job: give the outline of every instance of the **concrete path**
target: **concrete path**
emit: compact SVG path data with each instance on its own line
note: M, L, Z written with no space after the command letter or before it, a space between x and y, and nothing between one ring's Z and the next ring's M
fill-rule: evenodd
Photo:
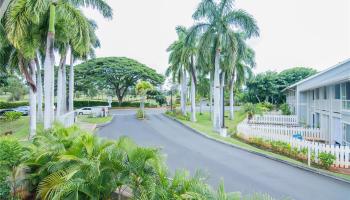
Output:
M124 110L122 111L111 111L115 116L112 123L100 129L98 133L101 137L116 139L123 135L129 136L140 145L160 147L167 158L169 169L173 172L177 169L189 169L192 173L199 169L209 174L209 183L216 187L220 180L224 179L226 189L229 191L240 191L244 193L265 192L277 198L288 197L293 199L318 200L341 200L350 199L350 185L336 180L319 175L299 169L241 150L224 145L205 138L185 128L181 125L161 115L159 110L148 110L148 120L141 121L136 119L134 110Z

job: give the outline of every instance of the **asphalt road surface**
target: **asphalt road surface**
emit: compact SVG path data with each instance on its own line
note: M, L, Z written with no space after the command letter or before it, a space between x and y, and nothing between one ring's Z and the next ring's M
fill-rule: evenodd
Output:
M168 165L171 172L173 172L177 169L187 169L193 174L197 169L206 172L209 176L208 182L216 187L222 178L225 184L225 188L229 191L240 191L245 194L257 192L267 193L276 198L281 198L313 200L345 200L350 199L350 184L345 183L326 177L309 172L275 161L207 139L199 135L162 115L160 110L148 110L148 119L141 121L136 119L134 110L115 110L111 112L114 116L113 121L108 125L100 129L98 133L101 137L112 139L116 139L121 136L127 135L140 145L147 146L159 147L166 156Z

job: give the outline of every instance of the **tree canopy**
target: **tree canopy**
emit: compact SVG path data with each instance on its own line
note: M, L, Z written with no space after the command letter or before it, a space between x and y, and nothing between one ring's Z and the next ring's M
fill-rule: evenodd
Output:
M244 101L255 103L266 101L279 104L284 102L285 100L283 93L280 91L287 87L314 74L318 71L314 70L316 69L301 67L290 68L279 73L271 71L266 72L258 74L254 77L249 80L246 85L247 86L246 90L247 90L244 97Z
M92 59L76 66L75 70L76 88L79 91L84 91L89 88L106 89L114 90L120 103L123 99L127 92L130 87L134 87L139 80L147 81L156 86L161 85L164 81L164 76L158 73L153 69L135 60L129 58L121 57L106 57L100 58Z

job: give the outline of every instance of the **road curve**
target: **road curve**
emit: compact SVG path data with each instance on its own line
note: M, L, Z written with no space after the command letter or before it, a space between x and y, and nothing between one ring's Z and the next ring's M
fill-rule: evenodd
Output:
M216 187L221 179L224 179L226 189L229 191L240 191L244 193L265 192L277 198L282 198L286 197L301 200L337 200L350 199L350 184L345 183L326 177L309 172L238 149L207 139L185 128L181 125L161 115L159 111L149 111L147 120L140 121L135 118L135 111L131 110L120 110L111 112L115 114L112 122L98 131L99 136L111 139L116 139L121 136L128 136L140 145L147 146L160 147L166 156L169 168L172 172L176 169L187 169L192 172L194 172L199 169L209 173L209 183Z

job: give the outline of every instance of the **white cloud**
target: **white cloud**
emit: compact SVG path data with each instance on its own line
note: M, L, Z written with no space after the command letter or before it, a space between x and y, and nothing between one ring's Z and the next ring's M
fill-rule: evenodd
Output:
M249 42L256 51L257 66L256 71L276 70L280 71L284 69L296 66L307 66L322 70L350 57L350 1L346 0L323 1L315 0L236 0L236 6L246 10L253 15L258 22L261 32L261 36ZM114 19L110 21L103 19L99 14L90 10L86 11L87 16L96 20L99 26L98 35L102 44L102 48L97 50L97 56L124 56L133 58L163 73L167 67L168 55L165 49L176 39L175 26L180 25L191 26L193 22L191 16L199 1L200 0L130 0L126 1L120 0L108 0L114 11Z

